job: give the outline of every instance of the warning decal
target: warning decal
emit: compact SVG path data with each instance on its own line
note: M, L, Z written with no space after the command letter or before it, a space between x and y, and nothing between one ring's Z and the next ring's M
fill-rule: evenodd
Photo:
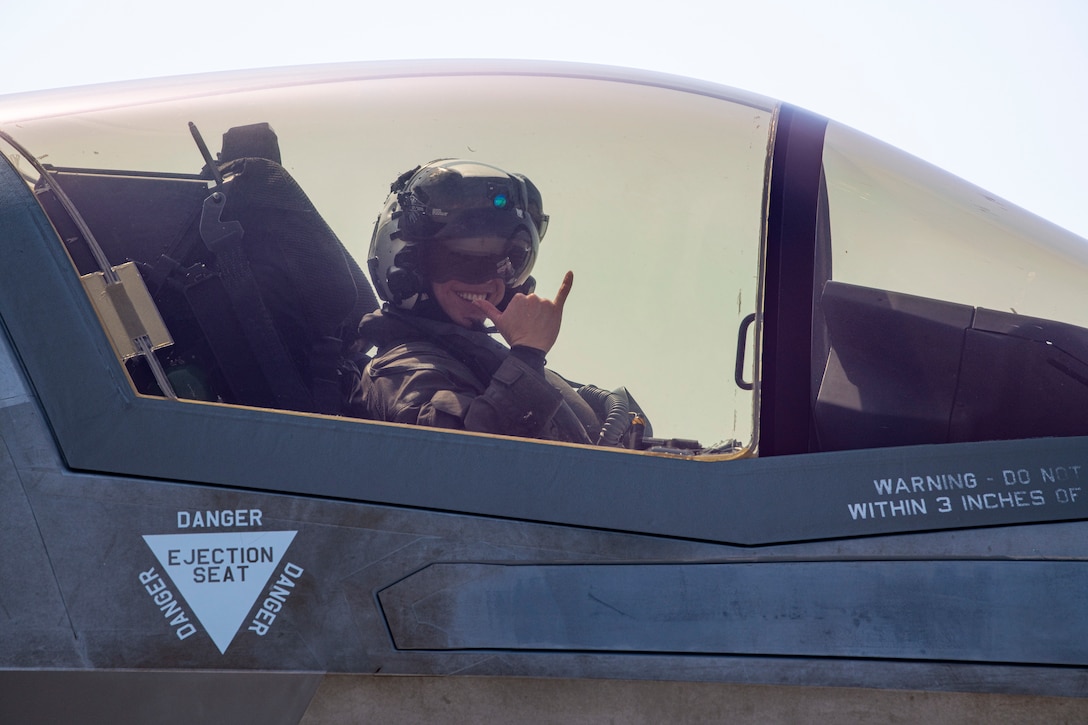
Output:
M205 629L221 653L225 652L287 551L297 531L249 531L240 532L145 535L144 539L196 618Z

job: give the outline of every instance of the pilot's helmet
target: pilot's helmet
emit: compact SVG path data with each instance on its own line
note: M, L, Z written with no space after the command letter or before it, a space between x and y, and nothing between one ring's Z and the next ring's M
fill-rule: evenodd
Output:
M367 261L373 283L381 298L402 309L411 309L432 284L453 279L476 284L499 276L510 291L527 284L549 217L543 213L541 193L529 179L480 162L457 159L438 159L404 173L395 181L375 225Z

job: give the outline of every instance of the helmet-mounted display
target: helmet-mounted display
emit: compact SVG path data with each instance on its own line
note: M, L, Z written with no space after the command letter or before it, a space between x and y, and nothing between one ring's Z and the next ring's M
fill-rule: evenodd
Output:
M511 290L527 283L549 218L543 212L540 192L528 178L480 162L457 159L440 159L405 172L392 184L383 209L376 222L367 261L376 290L383 299L403 309L411 309L420 296L428 292L430 284L455 279L473 284L498 277Z

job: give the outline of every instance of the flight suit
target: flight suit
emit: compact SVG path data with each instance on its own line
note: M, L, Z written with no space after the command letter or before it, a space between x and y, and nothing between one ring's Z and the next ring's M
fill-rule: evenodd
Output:
M532 438L589 444L596 440L602 423L592 409L565 379L544 367L544 355L535 349L515 346L511 351L485 332L389 309L367 315L360 325L360 336L377 345L377 352L363 370L349 402L349 413L363 418Z

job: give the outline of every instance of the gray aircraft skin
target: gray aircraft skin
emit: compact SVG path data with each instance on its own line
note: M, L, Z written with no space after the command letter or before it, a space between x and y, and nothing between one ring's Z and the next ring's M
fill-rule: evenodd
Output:
M239 73L0 98L0 440L0 722L338 722L361 717L408 722L506 718L533 721L765 718L872 717L891 711L936 720L1003 712L1070 722L1088 713L1088 407L1088 319L1078 319L1088 242L882 145L892 170L855 183L876 142L787 104L688 79L617 69L555 64L469 62L366 64ZM441 155L473 155L533 177L553 218L536 276L550 292L545 259L578 272L564 325L599 316L574 345L612 370L606 321L631 325L625 384L651 416L673 404L695 432L657 429L649 450L615 450L356 420L325 407L310 379L284 393L261 327L248 316L314 276L267 285L252 255L230 274L223 261L262 242L258 217L234 205L257 168L286 169L305 192L270 201L307 230L275 245L344 242L345 251L317 287L351 283L347 318L378 305L359 270L385 190L398 173ZM560 220L594 212L579 181L618 195L638 186L627 207L596 206L611 217L668 209L677 238L733 222L751 238L737 282L686 285L727 303L691 310L633 239L606 239L607 278L661 277L649 300L590 310L592 266L563 246ZM629 137L621 127L579 145L577 118L606 127L620 95L626 123L659 123L685 165L646 147L622 157L605 144ZM188 122L210 143L231 128L270 124L283 159L223 151L207 169ZM894 234L918 221L985 230L978 264L944 239L906 249ZM853 267L888 189L905 189L930 206L894 218L871 266ZM228 351L177 360L194 329L247 347L241 369L267 387L246 391L226 373ZM235 326L212 333L169 306L209 280L221 280L219 307ZM473 136L474 109L531 105L537 127L494 116L498 131ZM695 137L717 138L716 108L748 134L716 159ZM744 158L747 201L706 207L707 185L732 183ZM710 399L740 401L726 414L679 389L681 377L696 377ZM216 252L196 266L169 253L192 238ZM659 338L675 325L698 351L686 357ZM380 133L335 115L340 104L391 130ZM696 446L715 425L732 444ZM631 183L633 168L667 183ZM311 146L291 135L296 116ZM256 288L259 305L238 301ZM392 105L373 105L371 87Z

